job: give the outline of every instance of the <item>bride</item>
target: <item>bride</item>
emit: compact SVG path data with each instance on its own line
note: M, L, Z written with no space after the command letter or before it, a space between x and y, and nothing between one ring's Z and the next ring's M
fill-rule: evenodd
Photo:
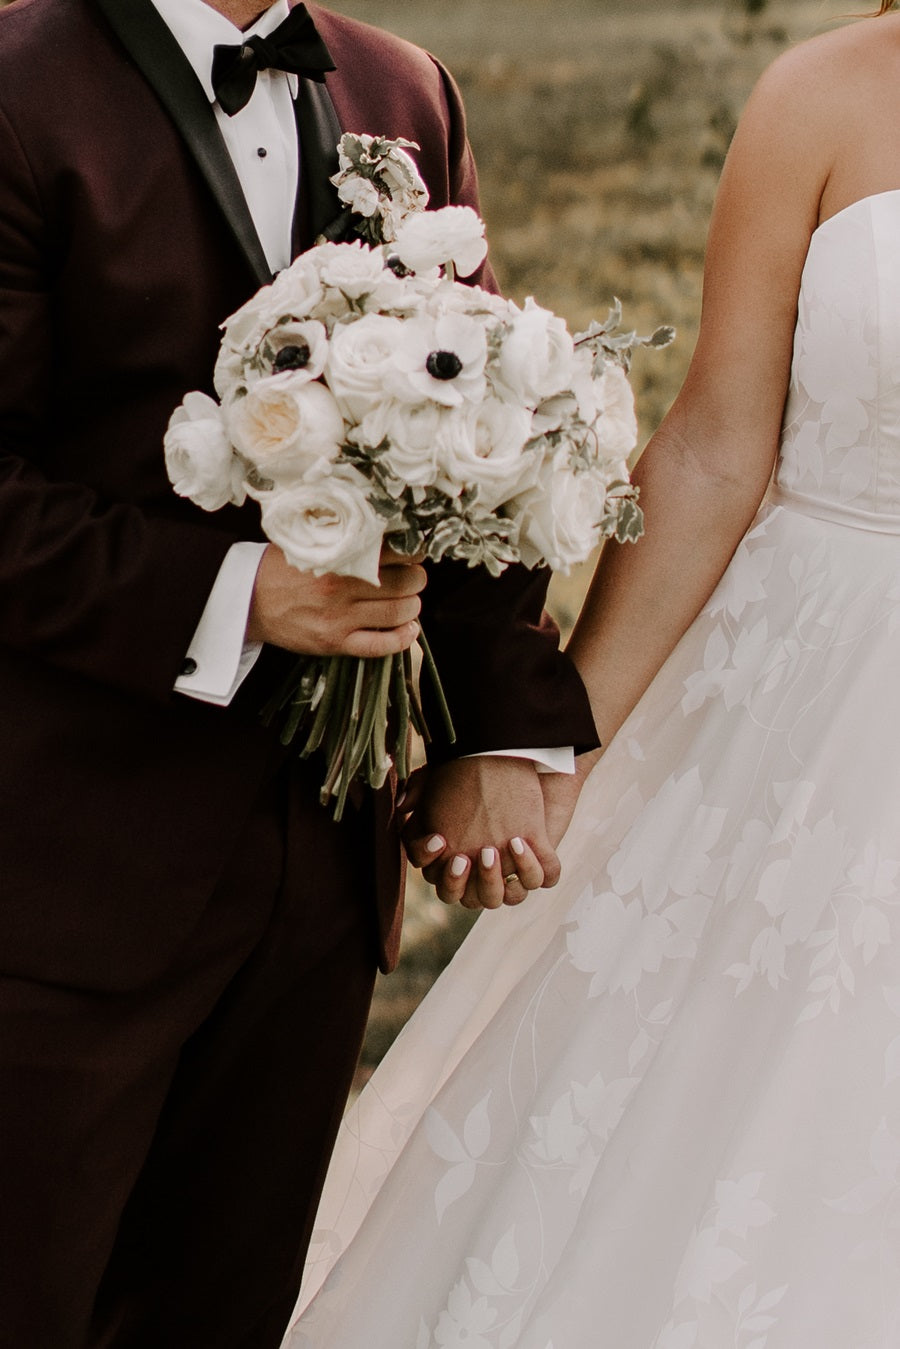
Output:
M637 548L607 548L570 648L587 684L605 753L582 763L576 782L547 778L547 809L560 834L582 789L563 847L561 886L484 918L411 1022L346 1121L321 1210L308 1283L285 1349L898 1349L900 1329L900 15L884 15L810 41L776 61L753 93L725 168L710 235L701 335L684 389L638 466L647 531ZM447 858L436 876L446 898L461 893Z

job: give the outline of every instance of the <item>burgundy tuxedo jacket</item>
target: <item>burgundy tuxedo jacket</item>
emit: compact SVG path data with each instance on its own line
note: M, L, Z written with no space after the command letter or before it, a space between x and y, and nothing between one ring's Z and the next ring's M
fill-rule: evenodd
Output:
M176 43L148 0L19 0L0 14L0 973L100 988L132 988L158 973L195 923L259 785L283 751L257 714L283 653L268 651L230 709L213 708L173 693L174 681L224 555L235 540L260 537L256 506L207 514L175 496L166 479L161 440L170 414L188 389L209 389L221 322L271 276L211 107ZM424 613L461 735L454 752L538 744L595 743L585 690L541 612L546 578L513 568L495 583L481 573L441 564L430 579ZM476 181L458 96L442 67L420 50L374 29L310 5L337 67L324 87L303 82L297 107L302 171L294 240L300 250L340 212L329 177L341 129L407 137L421 145L417 157L434 205L476 202ZM385 803L366 837L379 873L383 965L394 960L397 936L397 847Z

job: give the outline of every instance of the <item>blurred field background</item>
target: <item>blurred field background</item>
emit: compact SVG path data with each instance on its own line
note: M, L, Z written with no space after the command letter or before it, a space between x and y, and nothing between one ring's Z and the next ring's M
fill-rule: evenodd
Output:
M830 26L844 12L834 0L454 0L336 0L332 8L395 32L434 52L453 72L465 98L494 266L504 290L520 301L531 294L579 328L605 311L614 294L622 299L627 324L647 333L663 321L677 325L678 341L668 351L638 354L634 372L643 445L675 396L693 349L699 314L705 234L717 180L741 108L761 70L786 46ZM469 929L470 914L445 908L417 876L409 884L402 967L378 986L359 1080L367 1076ZM586 566L579 575L552 583L551 606L565 631L577 612L591 569Z

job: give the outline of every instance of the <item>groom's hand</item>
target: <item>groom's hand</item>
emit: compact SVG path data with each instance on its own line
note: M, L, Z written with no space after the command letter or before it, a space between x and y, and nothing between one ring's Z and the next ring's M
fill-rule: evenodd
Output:
M256 577L246 633L247 640L265 642L300 654L375 657L391 655L410 647L418 633L419 595L426 583L426 574L418 559L402 557L386 549L382 552L379 587L355 578L328 574L320 577L301 572L287 562L281 549L271 543L263 554Z
M413 808L402 837L412 864L421 868L443 901L471 908L492 908L521 902L531 890L555 885L560 875L559 861L547 835L540 776L530 760L486 755L459 760L425 771L421 787L408 795Z

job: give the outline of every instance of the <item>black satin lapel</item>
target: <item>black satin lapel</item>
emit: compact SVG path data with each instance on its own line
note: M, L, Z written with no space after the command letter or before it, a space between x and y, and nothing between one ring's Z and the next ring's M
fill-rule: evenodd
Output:
M338 170L338 144L343 132L326 85L302 79L295 106L300 144L300 173L297 204L293 226L292 245L295 254L311 246L317 237L343 215L343 209L336 190L329 180Z
M206 94L172 34L150 0L95 0L115 33L147 80L176 124L247 260L258 284L270 282L272 275L234 168Z

